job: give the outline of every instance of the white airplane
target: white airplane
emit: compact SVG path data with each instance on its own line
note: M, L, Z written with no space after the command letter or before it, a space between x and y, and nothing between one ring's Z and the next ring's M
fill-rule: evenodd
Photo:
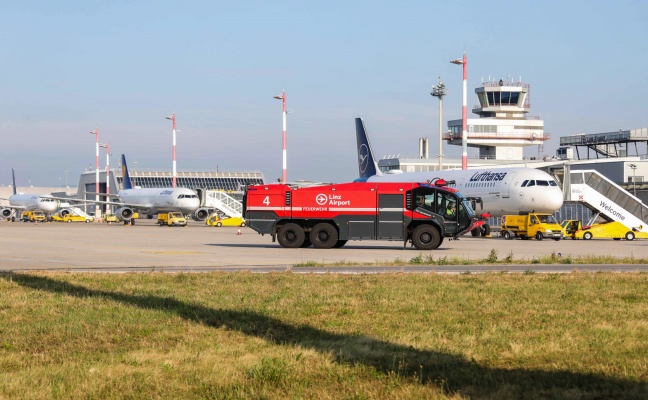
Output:
M59 201L48 194L23 194L17 192L14 169L12 168L13 191L13 195L8 198L2 198L2 200L9 200L9 206L0 206L0 215L5 219L10 219L15 222L15 213L17 210L24 211L41 211L47 215L56 211L59 206Z
M563 203L563 194L556 182L548 173L534 168L520 167L511 168L501 167L482 169L454 170L448 170L424 172L401 172L384 174L378 169L362 119L355 118L359 169L360 178L355 181L386 182L424 182L442 179L448 182L455 182L447 185L456 189L465 196L469 198L481 198L481 204L480 213L490 213L490 217L499 217L512 214L518 215L531 212L544 213L552 213L560 209ZM472 232L473 236L490 234L490 226L486 224L480 228L480 232Z
M98 203L118 206L115 215L119 221L127 222L132 220L133 214L137 212L152 214L171 212L180 212L184 214L192 214L196 213L200 206L200 200L197 195L193 190L186 188L145 188L133 187L131 182L126 163L125 157L122 153L122 163L123 189L118 191L117 195L110 195L118 198L119 202L107 201L99 201ZM89 200L73 199L76 201L91 203L97 203L97 200Z

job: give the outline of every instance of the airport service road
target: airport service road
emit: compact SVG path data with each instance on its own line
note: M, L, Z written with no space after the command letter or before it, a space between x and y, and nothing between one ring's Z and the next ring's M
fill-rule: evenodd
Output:
M232 270L243 269L263 271L285 270L297 264L311 261L330 264L341 261L370 264L392 261L397 259L408 260L418 256L431 254L435 257L459 258L477 261L488 257L492 249L497 250L500 260L512 252L515 259L538 257L560 252L561 256L596 255L648 257L648 240L618 241L607 239L585 241L581 240L507 241L501 238L473 238L467 235L457 241L445 240L439 249L429 252L421 252L412 247L403 248L402 242L349 241L342 249L285 249L272 242L270 236L261 236L247 227L241 229L242 234L237 236L237 228L225 227L211 227L192 221L187 228L160 227L154 224L154 220L139 220L135 226L99 223L46 223L0 222L0 271L31 270L127 271L138 270L180 271ZM536 265L520 266L501 266L489 267L495 270L523 270L555 271L557 267ZM311 272L356 271L369 272L381 272L386 270L375 266L365 270L360 267L337 268L305 269ZM626 267L614 266L610 270L648 270L647 265ZM562 270L587 269L591 267L565 265ZM411 268L395 267L399 270L416 272L418 267ZM450 267L446 268L434 267L434 271L455 271ZM454 272L472 270L465 266L461 266ZM593 266L594 270L603 270L604 266ZM478 266L474 271L482 271L486 267Z

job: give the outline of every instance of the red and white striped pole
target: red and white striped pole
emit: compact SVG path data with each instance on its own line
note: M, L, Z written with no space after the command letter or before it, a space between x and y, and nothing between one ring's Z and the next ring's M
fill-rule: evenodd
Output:
M109 149L109 145L110 144L106 143L101 145L102 148L106 148L106 200L110 202L110 196L109 198L110 190L110 167L109 156L110 154ZM106 209L110 211L110 205L107 205ZM111 214L107 212L106 214Z
M176 186L176 179L177 175L176 166L176 116L174 112L171 117L166 117L166 119L172 120L173 136L173 162L172 183L172 187L175 188Z
M466 170L468 166L467 147L467 58L465 52L462 59L457 59L450 62L454 64L459 64L463 65L463 85L462 108L462 170Z
M99 134L98 129L93 130L89 133L96 135L96 184L95 189L96 195L95 218L97 222L100 217L99 190L100 192L99 183L99 142L98 137L99 139Z
M281 99L282 101L283 109L282 113L283 119L283 135L282 139L283 145L283 151L282 155L283 159L282 182L285 183L287 182L287 163L286 140L286 118L287 114L286 103L286 93L284 89L281 96L274 96L275 99Z

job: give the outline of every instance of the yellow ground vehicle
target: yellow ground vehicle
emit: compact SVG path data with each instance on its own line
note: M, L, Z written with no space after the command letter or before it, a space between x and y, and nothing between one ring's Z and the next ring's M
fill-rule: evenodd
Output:
M25 222L43 222L47 219L46 218L45 214L41 211L23 211L22 214L21 219Z
M558 241L562 239L563 235L563 229L551 214L531 213L527 215L506 215L502 217L501 234L505 239L510 240L516 238L525 239L534 238L537 240L542 240L546 238L550 238Z
M624 239L629 240L633 240L636 238L648 238L648 233L643 232L631 229L619 222L615 221L592 224L591 226L582 226L580 220L566 220L561 223L565 237L570 237L573 239L580 239L589 240L593 238L611 238L617 240Z
M83 222L88 223L94 220L94 218L92 217L84 217L84 216L69 214L67 214L62 217L62 221L65 222L69 223L74 222Z
M215 226L219 227L224 226L232 226L243 227L246 225L245 220L239 217L225 217L221 218L217 215L213 215L206 220L206 224L210 226Z
M178 212L171 212L165 213L158 214L158 224L161 226L187 226L187 221L185 217L182 213Z
M111 222L118 222L117 216L113 214L109 214L104 217L104 222L108 223Z

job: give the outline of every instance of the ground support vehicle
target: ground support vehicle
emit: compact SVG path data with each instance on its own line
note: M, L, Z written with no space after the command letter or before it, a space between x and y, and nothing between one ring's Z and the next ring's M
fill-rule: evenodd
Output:
M206 219L206 225L219 227L223 226L227 226L242 227L246 226L245 220L240 217L226 217L228 216L221 217L214 213L213 215Z
M548 238L558 241L563 237L562 228L551 214L530 213L525 215L506 215L502 217L501 232L501 236L508 240L516 238L525 239L534 238L537 240L541 240Z
M21 219L25 222L43 222L47 219L45 215L42 211L24 211L23 213L22 211Z
M88 217L77 215L71 214L67 214L62 217L62 221L67 223L76 222L83 222L88 223L94 220L94 217Z
M182 213L178 212L170 212L158 214L158 224L161 226L187 226L187 221L185 217Z
M246 189L243 201L243 214L249 227L263 235L268 234L284 248L312 247L325 249L342 247L350 240L387 240L409 242L418 250L432 250L438 248L445 237L457 237L484 223L486 217L477 215L466 198L455 190L443 186L441 181L437 185L408 182L401 183L383 182L354 182L338 184L303 186L284 184L253 185Z
M104 222L109 223L114 223L118 222L118 219L116 215L112 214L109 214L104 217Z
M648 233L642 232L637 229L633 229L629 228L620 222L614 221L593 224L583 226L579 220L566 220L561 223L565 237L570 237L573 239L580 239L589 240L593 238L611 238L615 240L633 240L636 238L648 238Z

